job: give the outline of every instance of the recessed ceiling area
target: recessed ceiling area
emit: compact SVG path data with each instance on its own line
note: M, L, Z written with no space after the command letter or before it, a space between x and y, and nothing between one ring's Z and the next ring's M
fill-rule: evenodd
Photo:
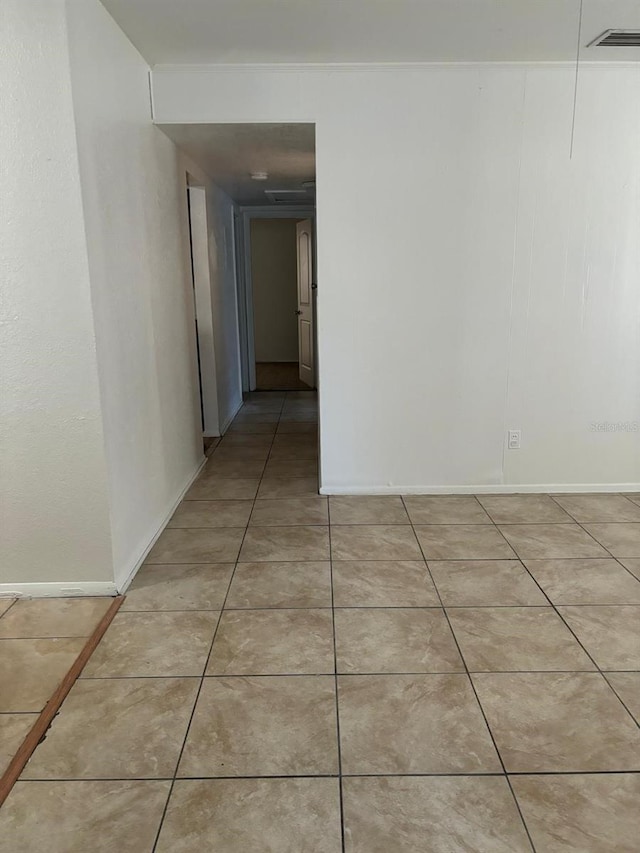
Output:
M186 154L213 178L217 185L237 202L244 205L277 204L266 192L296 191L289 199L289 203L313 204L315 196L312 188L304 188L303 183L315 180L315 126L311 124L161 124L157 125ZM267 172L267 180L253 180L251 173Z
M549 61L575 61L581 0L102 0L103 4L150 64L418 62ZM582 0L581 55L587 61L640 60L640 47L586 47L607 29L640 29L640 0Z

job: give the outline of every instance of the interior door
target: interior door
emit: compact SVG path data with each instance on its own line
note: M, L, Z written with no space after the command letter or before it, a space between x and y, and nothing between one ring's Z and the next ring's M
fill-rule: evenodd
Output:
M314 379L314 328L312 279L313 281L313 261L312 224L310 220L305 220L297 223L297 287L298 305L297 309L298 331L299 375L301 381L313 388L315 384Z

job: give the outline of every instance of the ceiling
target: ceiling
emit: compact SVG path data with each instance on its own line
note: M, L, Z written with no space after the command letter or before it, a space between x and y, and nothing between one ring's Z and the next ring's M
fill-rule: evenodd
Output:
M303 190L302 182L315 179L315 129L313 124L158 124L160 128L190 157L215 180L216 184L240 204L271 204L270 200L264 190ZM303 195L291 197L291 203L313 204L314 191L308 191ZM250 173L256 171L267 171L269 178L265 181L251 180Z
M150 64L260 63L442 62L471 61L573 61L576 55L580 0L102 0L104 5ZM583 0L581 55L586 60L640 60L640 48L586 48L589 43L608 28L640 29L640 0Z

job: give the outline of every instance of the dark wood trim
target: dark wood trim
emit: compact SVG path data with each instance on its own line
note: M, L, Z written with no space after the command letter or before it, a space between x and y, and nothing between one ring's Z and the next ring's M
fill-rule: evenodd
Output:
M33 726L25 738L0 780L0 807L2 805L43 736L47 731L55 715L103 636L124 600L126 596L116 596L110 606L85 644L82 650L41 712Z

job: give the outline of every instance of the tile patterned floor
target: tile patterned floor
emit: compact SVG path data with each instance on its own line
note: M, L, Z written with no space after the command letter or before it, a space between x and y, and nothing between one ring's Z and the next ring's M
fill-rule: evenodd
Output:
M531 495L368 497L321 497L317 495L315 399L313 393L253 393L133 581L128 597L0 813L0 853L98 851L332 853L380 853L637 851L640 778L640 495ZM0 638L11 635L10 609L0 621ZM6 699L7 726L18 725Z
M0 600L0 777L5 770L48 701L76 659L111 604L110 598L65 598L67 599Z

